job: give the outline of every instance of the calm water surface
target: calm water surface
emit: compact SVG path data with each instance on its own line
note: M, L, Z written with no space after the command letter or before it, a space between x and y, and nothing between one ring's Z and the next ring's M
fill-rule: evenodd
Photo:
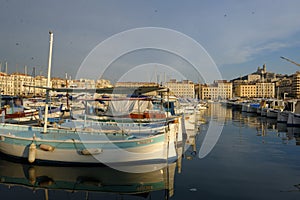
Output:
M1 199L21 198L26 199L175 199L286 199L300 199L300 145L300 129L292 128L287 128L285 124L277 124L276 121L228 109L218 104L210 104L210 108L204 112L198 117L201 122L200 131L195 137L196 153L192 146L184 151L182 159L161 169L142 174L133 174L122 172L106 167L65 167L43 166L32 166L19 163L0 157L0 173L1 177L0 188ZM212 151L206 157L199 159L198 153L212 119L218 125L225 124L220 137Z

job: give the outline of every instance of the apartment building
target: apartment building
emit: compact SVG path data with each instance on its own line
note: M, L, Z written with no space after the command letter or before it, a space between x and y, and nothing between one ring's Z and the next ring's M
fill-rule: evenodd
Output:
M188 80L178 81L175 80L177 79L170 79L169 81L165 83L165 87L169 88L171 93L176 96L178 97L189 98L195 98L195 86L193 82Z
M235 93L237 97L248 98L253 98L257 96L257 86L254 84L240 84L242 85L238 85L235 89Z
M232 87L232 83L224 80L218 80L220 81L215 81L213 84L209 85L205 84L201 86L200 92L201 94L201 99L210 99L214 100L223 99L228 99L232 98L232 92L233 94Z
M258 82L260 83L256 83L257 90L257 94L256 97L261 98L274 98L275 96L275 85L274 83L270 83Z
M298 71L292 75L292 96L296 98L300 98L300 72Z

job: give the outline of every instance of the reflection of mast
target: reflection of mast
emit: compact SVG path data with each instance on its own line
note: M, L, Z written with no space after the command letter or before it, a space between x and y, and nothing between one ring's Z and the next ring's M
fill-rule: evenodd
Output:
M48 200L49 199L48 190L49 189L45 189L45 200Z

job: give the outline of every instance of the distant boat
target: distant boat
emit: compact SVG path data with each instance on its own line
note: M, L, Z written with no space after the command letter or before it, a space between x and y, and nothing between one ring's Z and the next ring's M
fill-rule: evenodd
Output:
M288 116L287 125L288 126L296 127L300 127L300 101L298 100L295 105L295 109L294 112L289 112Z
M285 104L284 109L280 112L278 112L277 117L277 122L282 123L287 123L288 119L289 113L294 113L295 111L295 106L297 102L296 100L289 100L291 101L286 101Z
M269 118L272 118L277 119L278 113L281 113L279 112L283 111L284 107L284 102L283 100L275 99L271 102L271 103L268 109L267 108L267 112L266 116Z
M20 97L12 96L1 96L1 104L0 115L1 113L0 120L1 122L10 123L25 123L30 121L34 121L38 119L38 112L36 109L32 109L24 107L22 99Z

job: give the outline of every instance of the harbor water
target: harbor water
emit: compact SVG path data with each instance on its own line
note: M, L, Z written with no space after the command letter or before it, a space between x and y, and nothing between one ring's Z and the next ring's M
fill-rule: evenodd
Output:
M108 167L103 167L41 166L36 166L22 163L0 156L0 191L1 199L139 199L211 199L290 199L300 199L300 128L287 127L286 124L279 124L274 120L252 114L244 113L227 108L218 103L211 103L208 108L197 115L197 123L199 127L189 142L190 146L186 149L182 148L182 155L176 163L172 163L160 169L143 174L122 172ZM211 151L204 158L198 155L204 144L207 131L212 124L222 127L222 132Z

